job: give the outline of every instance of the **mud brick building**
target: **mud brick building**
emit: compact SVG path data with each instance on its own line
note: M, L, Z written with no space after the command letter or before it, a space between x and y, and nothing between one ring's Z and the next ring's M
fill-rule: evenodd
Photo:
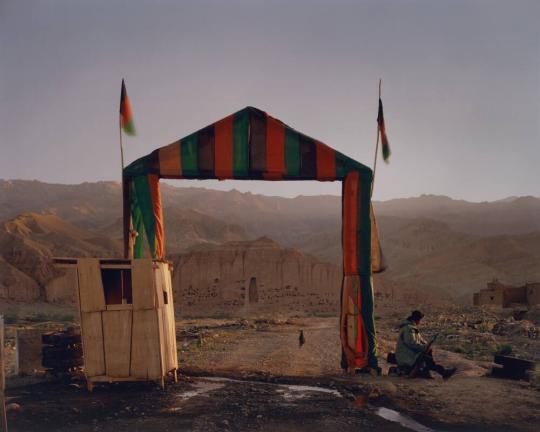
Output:
M476 306L492 306L506 308L515 305L524 305L531 306L540 304L540 283L526 283L525 285L517 287L501 283L496 279L491 282L487 283L487 287L473 294L473 304Z

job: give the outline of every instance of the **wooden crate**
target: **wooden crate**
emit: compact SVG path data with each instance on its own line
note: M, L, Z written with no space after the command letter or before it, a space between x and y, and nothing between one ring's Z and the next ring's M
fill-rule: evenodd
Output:
M164 378L171 371L176 381L177 359L176 338L171 276L171 267L168 262L145 259L102 259L94 258L62 259L58 258L54 261L61 266L76 265L78 278L77 290L81 319L81 330L85 373L89 390L98 382L157 380L164 386Z

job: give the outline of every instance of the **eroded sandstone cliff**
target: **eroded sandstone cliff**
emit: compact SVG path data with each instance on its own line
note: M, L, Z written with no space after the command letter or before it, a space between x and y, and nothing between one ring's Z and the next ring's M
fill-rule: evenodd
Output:
M174 267L173 283L175 295L176 308L183 316L217 315L245 315L270 312L285 312L337 313L338 309L341 278L341 271L338 266L323 262L292 249L284 248L266 236L254 241L229 242L219 246L200 248L173 257Z

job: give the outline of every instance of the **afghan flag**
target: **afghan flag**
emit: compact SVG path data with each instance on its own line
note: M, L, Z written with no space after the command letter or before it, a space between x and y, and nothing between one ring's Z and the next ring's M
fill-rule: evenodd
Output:
M135 135L135 129L133 120L133 116L124 80L122 80L121 96L120 107L120 119L121 127L126 134L131 136Z
M379 97L379 102L378 115L377 119L379 132L381 137L382 153L384 161L388 163L389 158L391 153L388 140L386 133L384 118L383 111L383 106L382 101Z

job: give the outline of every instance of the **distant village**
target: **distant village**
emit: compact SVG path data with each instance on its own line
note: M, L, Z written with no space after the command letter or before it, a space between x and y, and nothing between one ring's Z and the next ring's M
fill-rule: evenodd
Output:
M522 306L531 307L535 305L540 305L540 282L528 283L518 287L502 283L497 278L491 282L487 283L487 287L473 294L473 304L476 306L493 306L502 308L506 308L518 306Z

